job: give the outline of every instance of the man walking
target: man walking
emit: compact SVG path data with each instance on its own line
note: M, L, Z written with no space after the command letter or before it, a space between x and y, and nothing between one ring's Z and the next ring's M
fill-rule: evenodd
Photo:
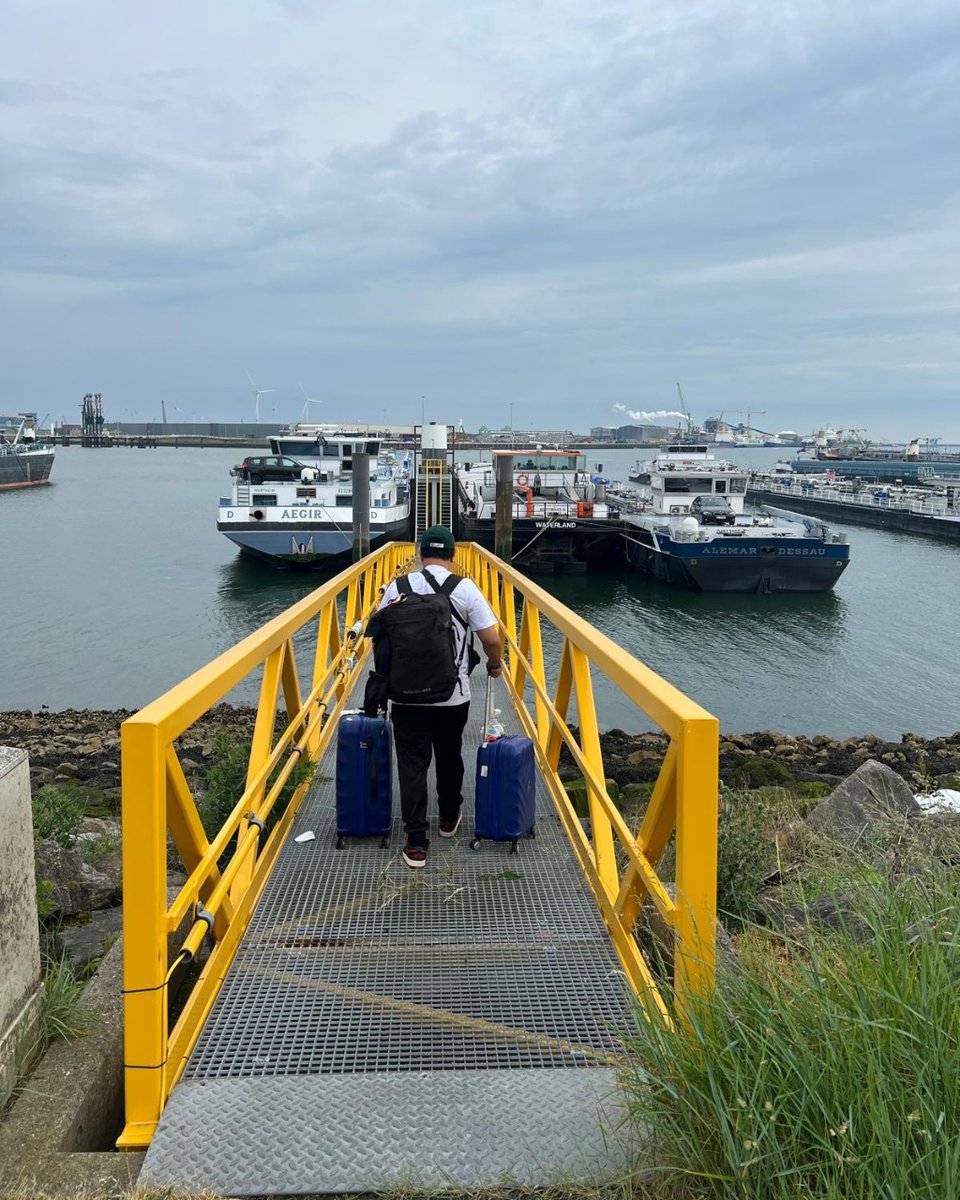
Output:
M402 815L407 838L401 855L408 868L424 868L429 846L427 775L432 756L435 761L439 816L438 831L442 838L454 837L461 821L463 775L462 737L468 715L470 698L468 641L475 632L486 656L487 674L497 678L502 672L501 644L495 615L475 583L463 578L447 595L453 610L453 626L458 679L448 700L427 704L393 703L391 712L396 750ZM411 592L426 595L437 591L452 574L450 567L456 547L452 531L440 525L425 530L420 541L421 570L406 576ZM387 589L377 611L402 600L401 590L395 581Z

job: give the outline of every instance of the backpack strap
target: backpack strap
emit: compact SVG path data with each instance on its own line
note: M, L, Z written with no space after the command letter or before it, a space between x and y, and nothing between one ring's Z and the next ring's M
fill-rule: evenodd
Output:
M398 591L402 595L413 595L413 590L407 575L399 575L395 581Z
M445 595L449 600L452 593L464 578L451 572L443 583L439 584L431 574L424 569L421 573L435 593ZM468 632L468 623L451 602L450 606L452 614L465 631Z
M435 593L445 596L448 600L451 613L453 617L462 628L464 637L457 662L458 672L467 653L468 644L472 646L473 636L467 621L460 613L452 602L451 595L464 578L451 572L442 584L438 583L428 571L422 569L421 573Z

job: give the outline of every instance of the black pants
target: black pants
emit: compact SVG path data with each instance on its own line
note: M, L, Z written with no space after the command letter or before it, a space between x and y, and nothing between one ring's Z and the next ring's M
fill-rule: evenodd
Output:
M427 814L428 801L427 778L431 757L435 756L439 817L445 820L455 820L461 805L464 768L461 751L463 731L467 720L469 705L469 701L456 706L392 705L392 719L397 758L402 818L411 844L426 845L429 825Z

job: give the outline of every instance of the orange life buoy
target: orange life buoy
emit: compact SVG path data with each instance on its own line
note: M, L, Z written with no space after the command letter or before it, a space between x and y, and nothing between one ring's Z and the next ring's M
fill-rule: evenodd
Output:
M528 484L528 477L526 473L520 472L516 477L516 483L521 486L524 486Z

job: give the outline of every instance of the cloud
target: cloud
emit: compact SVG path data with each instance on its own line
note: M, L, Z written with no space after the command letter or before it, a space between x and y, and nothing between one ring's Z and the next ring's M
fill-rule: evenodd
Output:
M574 0L557 0L546 23L542 7L492 0L481 9L432 0L352 6L301 0L197 6L178 0L148 13L95 0L46 20L43 5L11 0L0 59L0 103L7 135L0 233L11 303L7 387L59 395L99 371L149 412L173 386L210 419L231 416L235 361L281 382L323 377L352 412L379 415L385 399L417 417L419 395L431 386L506 421L511 396L524 396L530 424L586 426L585 395L626 412L639 387L653 404L672 401L678 376L698 420L732 403L766 409L771 425L809 427L814 411L892 435L908 406L935 417L959 383L955 330L960 170L953 148L960 111L960 15L947 0L878 0L865 23L861 4L701 0L680 12L669 0L601 0L588 11ZM665 408L633 419L683 416Z

